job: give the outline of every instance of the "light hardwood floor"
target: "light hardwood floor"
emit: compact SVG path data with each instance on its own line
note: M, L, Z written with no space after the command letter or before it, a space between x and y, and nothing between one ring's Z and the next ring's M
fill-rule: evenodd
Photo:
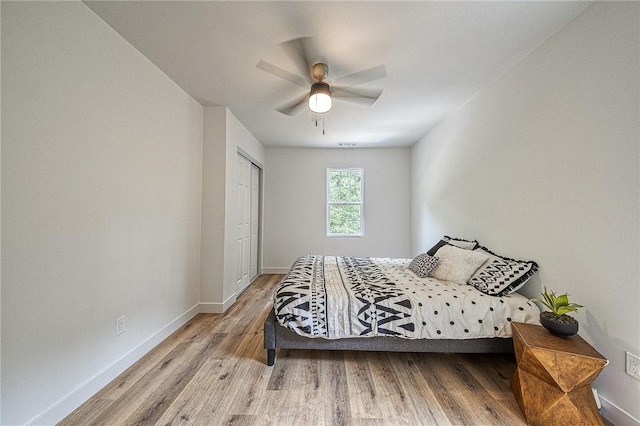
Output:
M524 419L509 386L515 367L515 359L512 355L474 354L416 354L279 350L274 367L266 367L266 352L263 348L263 322L271 307L273 291L282 275L262 275L239 298L236 304L225 314L200 314L168 338L60 423L64 425L181 425L185 424L202 425L430 425L463 424L486 425L525 425Z

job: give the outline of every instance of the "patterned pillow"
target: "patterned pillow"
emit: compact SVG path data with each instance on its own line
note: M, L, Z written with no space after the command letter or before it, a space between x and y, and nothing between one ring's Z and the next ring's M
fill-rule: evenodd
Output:
M446 244L438 249L436 253L439 261L435 268L431 271L430 276L439 280L454 282L460 284L465 284L479 267L488 259L487 255L476 251L468 250Z
M426 252L415 257L409 265L409 269L419 277L422 278L426 278L439 261L438 257L434 257L427 254Z
M505 296L516 291L524 285L538 269L537 263L532 261L524 261L511 259L494 254L486 248L482 246L473 251L480 252L488 256L487 260L473 275L467 283L480 291L488 295L495 296Z
M447 236L444 236L442 240L450 244L460 248L472 250L477 248L481 246L477 240L469 240Z
M434 256L437 251L442 247L446 245L452 245L460 248L469 250L473 250L480 246L477 240L473 240L473 241L456 238L445 236L429 250L427 254Z

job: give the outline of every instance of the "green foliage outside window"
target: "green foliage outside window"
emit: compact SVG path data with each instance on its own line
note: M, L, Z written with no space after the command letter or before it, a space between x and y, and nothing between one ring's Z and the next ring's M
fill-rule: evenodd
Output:
M361 234L360 211L360 205L331 205L329 208L329 213L330 233L335 234L356 235Z
M329 234L336 235L362 235L362 182L363 174L361 170L330 170L328 173L328 212Z

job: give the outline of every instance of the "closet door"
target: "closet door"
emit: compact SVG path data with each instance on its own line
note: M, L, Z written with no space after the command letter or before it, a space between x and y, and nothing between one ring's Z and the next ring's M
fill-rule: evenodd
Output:
M249 283L250 255L251 229L250 231L251 219L251 162L244 157L238 154L237 159L238 187L238 191L237 195L238 199L237 224L237 270L236 293L241 292Z
M258 275L258 244L260 200L260 170L255 164L251 164L251 205L250 228L250 271L249 275L251 281Z

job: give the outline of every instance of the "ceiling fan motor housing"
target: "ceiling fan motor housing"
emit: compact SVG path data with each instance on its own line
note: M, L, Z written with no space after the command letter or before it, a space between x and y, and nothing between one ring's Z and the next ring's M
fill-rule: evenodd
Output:
M313 65L312 70L312 74L313 78L319 81L321 81L327 77L328 75L328 66L324 63L317 63Z

